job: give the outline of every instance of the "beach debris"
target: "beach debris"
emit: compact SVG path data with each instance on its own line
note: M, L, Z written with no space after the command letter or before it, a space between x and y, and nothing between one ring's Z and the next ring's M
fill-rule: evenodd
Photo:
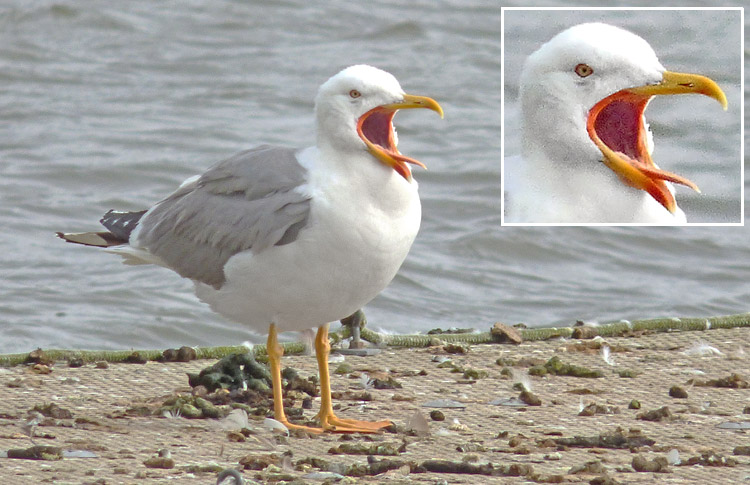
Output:
M741 446L736 446L733 451L733 454L736 455L746 456L750 456L750 446L745 446L739 445Z
M605 473L605 474L601 475L590 480L589 483L591 485L621 485L621 482L618 481Z
M158 455L150 458L142 462L148 468L170 469L174 468L175 464L175 460L171 457L171 453L169 450L163 449L158 451Z
M416 410L414 414L410 417L406 424L406 429L414 432L418 435L429 435L430 431L429 424L424 416L420 410ZM436 412L441 412L439 411L432 411L431 415ZM443 415L443 420L445 419Z
M391 376L387 374L387 376L376 377L371 380L372 387L376 389L399 389L403 387L402 385Z
M326 471L322 471L318 472L311 472L304 475L299 478L306 480L305 484L306 483L311 480L316 481L322 481L326 483L332 483L344 480L346 477L338 473Z
M290 435L289 430L286 425L279 421L275 419L271 418L265 418L263 421L263 425L267 428L274 432L279 432L288 436Z
M447 353L452 354L466 354L470 351L470 346L466 344L460 343L448 343L443 346L443 350Z
M735 467L738 463L736 459L732 457L727 457L713 450L708 450L701 453L701 455L691 457L682 464L688 466L697 465L715 467Z
M617 406L602 405L594 403L590 403L581 410L578 415L581 416L591 416L605 414L603 415L618 414L621 412Z
M359 386L363 389L368 390L372 388L373 382L373 381L367 373L362 373L359 378Z
M632 461L632 466L635 471L640 472L665 473L670 473L668 461L666 457L658 456L651 460L648 459L641 454L637 454Z
M421 407L442 408L448 408L465 409L466 405L462 403L453 400L447 399L438 399L436 400L432 400L424 403Z
M430 412L430 418L434 421L444 421L445 417L444 413L438 410L434 410Z
M673 448L668 452L666 457L667 459L668 464L673 466L678 465L680 465L681 462L680 457L679 450L675 448Z
M7 458L20 459L42 460L49 461L54 461L63 459L63 452L61 448L55 446L43 445L35 445L27 448L15 449L9 449L7 452Z
M188 373L188 380L191 387L204 386L210 393L220 389L236 390L247 389L258 391L269 391L271 383L270 372L266 366L256 361L252 353L235 353L227 356L212 365L201 370L198 374Z
M73 368L79 368L83 366L84 365L84 361L82 358L78 357L71 357L68 361L68 367Z
M528 438L524 435L519 433L512 437L508 440L508 446L511 448L515 448L522 444L523 442L528 440Z
M657 409L644 412L637 415L636 418L640 420L656 422L664 421L668 421L672 419L672 414L667 405L662 407Z
M641 409L641 404L639 400L633 399L632 399L628 405L628 409Z
M241 474L238 470L230 468L231 469L225 469L221 471L217 474L217 480L216 485L244 485L245 481ZM228 481L232 479L232 482Z
M469 427L461 423L458 419L459 418L454 418L452 423L449 427L448 429L452 431L463 432L467 432L469 431Z
M37 412L46 417L50 417L56 419L70 419L73 417L71 412L68 409L62 408L55 403L50 403L42 405L39 404L35 405L30 412Z
M36 444L34 441L35 434L37 426L40 424L45 416L38 411L32 409L27 412L27 418L25 422L21 425L22 431L29 437L32 444Z
M494 341L500 343L509 343L517 345L522 344L523 339L520 333L517 329L497 321L493 326L490 331Z
M161 357L156 360L163 362L188 362L197 359L197 352L193 347L183 346L178 349L167 349L163 351Z
M642 372L629 369L621 369L617 371L617 373L621 378L634 378L641 374L641 373Z
M343 474L352 477L359 477L377 475L393 470L401 469L407 467L411 473L414 464L411 462L407 462L390 458L384 458L379 460L373 456L368 456L366 464L355 463L346 467Z
M594 460L585 463L581 465L572 466L567 473L572 475L579 474L596 474L607 473L605 468L600 460Z
M30 352L27 357L25 363L30 364L41 364L47 366L53 366L54 362L40 347L35 350Z
M500 357L496 359L496 364L503 367L530 367L539 365L543 365L547 360L538 357L524 356L517 359L515 359L508 357Z
M615 365L614 359L612 357L609 345L602 345L601 348L601 355L604 362L611 366Z
M276 453L268 453L266 454L249 454L244 456L239 459L239 463L245 470L264 470L270 466L274 466L281 467L282 463L282 456Z
M95 364L95 368L98 369L108 369L109 367L109 363L106 361L97 361Z
M519 396L519 400L526 404L530 406L541 406L542 402L540 398L528 390L525 389L521 391Z
M134 351L122 360L123 363L140 364L146 364L148 360L137 351Z
M586 325L581 322L581 326L577 322L575 327L572 332L571 337L575 339L591 339L598 336L599 331L596 326Z
M209 418L220 418L225 416L228 412L215 405L207 399L198 396L179 394L170 397L166 399L154 414L173 418L182 417L190 419Z
M528 391L532 391L532 385L528 370L517 370L513 369L512 374L513 385L513 389L521 391L525 390Z
M476 380L488 377L489 373L485 370L472 368L465 368L463 372L463 378L466 379Z
M451 328L444 330L440 328L431 329L425 334L429 335L458 334L474 333L476 329L470 328L461 328L451 327Z
M606 352L613 353L629 352L630 348L617 344L610 344L600 336L596 335L590 340L568 343L563 347L563 351L568 352L577 352L594 355L598 353L601 354L604 347L608 347L610 349ZM590 327L580 327L575 330L587 328Z
M344 362L343 362L338 365L334 371L334 373L338 375L342 375L349 374L354 371L354 369L352 365L348 363Z
M32 371L36 374L44 375L49 374L53 371L52 370L51 366L45 364L37 363L32 366Z
M572 389L564 392L571 394L578 395L599 395L606 392L600 389L590 388L575 388L577 389Z
M345 355L338 353L334 353L336 354L330 354L329 356L328 363L331 364L339 364L345 362ZM306 355L310 355L312 354L308 354Z
M236 430L249 427L248 415L246 410L237 408L238 409L233 409L222 419L218 423L221 428L229 430Z
M687 399L688 398L688 394L686 390L682 387L677 385L673 385L669 390L669 396L675 398L683 399Z
M687 384L699 387L711 387L724 388L745 389L750 387L750 383L737 373L732 373L731 375L723 378L707 380L703 380L694 378L690 379Z
M656 441L646 437L639 432L631 431L627 435L619 428L612 433L602 433L592 436L575 436L571 438L557 438L553 440L556 445L560 446L586 448L630 449L646 446L652 446Z
M604 375L601 371L588 369L584 367L570 364L566 364L561 361L558 356L554 356L541 366L535 366L529 369L529 374L536 376L543 376L549 373L554 375L590 378L600 378Z
M64 450L62 454L64 458L98 458L99 456L92 452L87 450Z
M529 405L522 401L517 397L508 397L504 398L497 398L487 403L490 405L496 405L514 407L524 407Z
M388 442L384 443L375 443L371 444L361 443L342 443L337 446L333 447L328 450L329 454L365 455L396 456L406 451L406 443L401 443Z
M721 351L702 340L698 340L694 342L689 348L682 352L684 355L691 356L698 356L702 357L718 355L724 355Z
M461 461L437 460L427 460L419 464L417 468L421 469L427 472L440 473L471 474L489 476L513 476L517 477L524 476L530 476L533 472L533 467L529 464L493 465L492 463L480 464L474 464Z
M750 430L750 421L743 421L741 422L724 422L717 425L717 428L723 429L740 430Z

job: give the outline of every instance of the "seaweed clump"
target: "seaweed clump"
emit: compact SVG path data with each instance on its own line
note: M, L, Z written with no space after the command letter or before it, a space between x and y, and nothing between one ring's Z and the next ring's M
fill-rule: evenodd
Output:
M589 369L581 366L563 363L558 356L554 356L542 365L534 366L529 369L529 375L539 376L543 376L547 374L588 378L599 378L603 377L602 371Z
M226 356L213 365L203 369L198 374L187 373L190 387L204 386L210 393L222 388L231 391L248 389L256 391L268 391L271 386L271 377L268 368L264 365L256 361L251 353L239 353Z

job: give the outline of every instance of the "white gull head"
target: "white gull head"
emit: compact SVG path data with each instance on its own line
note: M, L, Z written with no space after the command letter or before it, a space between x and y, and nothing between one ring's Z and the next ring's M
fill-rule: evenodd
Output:
M519 182L507 177L520 190L509 195L510 217L513 222L569 222L684 223L686 218L676 203L672 183L678 183L699 191L696 185L684 177L659 169L651 158L652 140L643 114L653 95L702 94L718 100L726 110L726 98L716 83L704 76L666 71L649 44L639 36L614 26L598 23L588 23L572 27L560 33L528 57L521 75L522 157L523 165L519 169Z
M365 145L358 135L356 128L358 119L367 112L376 107L401 101L405 94L396 78L389 73L368 65L353 65L334 75L319 88L315 101L315 107L318 131L318 146L329 145L341 150L365 149Z
M407 164L414 164L424 166L420 162L402 155L397 148L398 139L392 121L395 114L399 109L426 108L437 112L442 116L442 110L437 102L427 97L406 94L394 76L386 72L368 65L354 65L343 70L326 81L319 89L315 102L317 126L317 146L322 150L330 149L342 153L369 151L372 156L386 166L390 167L407 180L411 182L411 172Z
M587 135L586 124L588 111L599 101L611 94L626 88L661 82L664 69L650 45L641 37L620 28L600 23L587 23L574 26L558 34L532 54L525 63L521 78L521 92L523 135L523 155L526 159L541 155L550 160L574 164L601 160L601 153ZM576 65L588 65L594 75L582 76L576 72Z

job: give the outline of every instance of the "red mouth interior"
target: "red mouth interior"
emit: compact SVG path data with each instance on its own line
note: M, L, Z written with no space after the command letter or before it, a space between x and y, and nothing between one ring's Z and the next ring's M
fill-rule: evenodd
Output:
M669 181L687 186L699 192L697 186L688 179L660 169L653 163L647 147L647 139L643 117L643 113L651 96L646 96L623 90L606 97L594 105L589 112L587 123L587 131L593 142L605 145L616 154L601 160L613 170L624 183L638 189L645 190L668 210L674 213L676 205L673 196L664 182ZM615 155L620 162L611 160Z
M630 99L626 97L621 99L615 99L604 106L594 120L594 128L601 141L616 152L620 152L631 158L645 162L648 155L642 135L643 131L642 116L647 100L639 99Z
M379 146L384 150L390 153L398 153L393 137L392 120L396 111L389 111L376 108L365 114L360 120L361 133L372 143Z

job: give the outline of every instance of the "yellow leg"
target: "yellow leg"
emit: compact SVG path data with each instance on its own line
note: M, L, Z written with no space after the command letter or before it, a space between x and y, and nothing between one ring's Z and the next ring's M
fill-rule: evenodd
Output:
M283 424L289 429L298 429L313 433L322 433L324 430L320 428L315 428L293 424L288 421L283 408L283 403L280 360L284 353L283 348L278 342L276 325L271 323L267 341L267 351L272 379L272 384L274 411L274 415L275 419Z
M377 432L383 428L392 425L391 421L387 421L371 422L338 418L334 413L332 403L329 368L328 363L330 351L330 344L328 336L329 324L319 327L315 340L316 354L318 363L320 384L321 400L321 407L318 417L323 429L338 432L351 433L355 432L364 433L373 433Z

